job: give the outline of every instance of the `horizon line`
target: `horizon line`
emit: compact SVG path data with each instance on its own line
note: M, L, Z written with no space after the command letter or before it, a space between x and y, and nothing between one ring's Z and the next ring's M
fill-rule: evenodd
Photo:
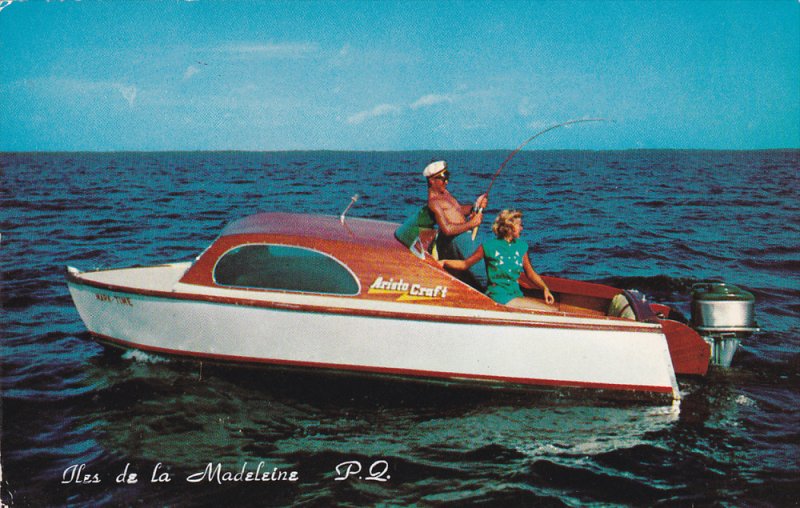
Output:
M420 152L483 152L500 151L505 152L513 150L513 148L470 148L466 149L460 148L434 149L427 148L413 149L331 149L310 148L306 149L273 149L269 150L255 149L153 149L87 150L0 150L0 155L13 154L110 154L129 153L133 154L154 153L287 153L310 152L348 153L397 153ZM615 152L638 151L685 151L708 152L712 151L737 152L786 151L795 151L800 150L800 146L796 147L764 148L620 148L598 149L574 148L556 148L523 150L526 152Z

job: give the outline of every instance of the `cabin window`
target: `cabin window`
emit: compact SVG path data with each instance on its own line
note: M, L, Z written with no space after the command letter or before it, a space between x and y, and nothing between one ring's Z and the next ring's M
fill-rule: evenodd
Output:
M280 245L267 245L259 244L241 246L230 251L223 255L214 268L214 279L217 284L228 286L345 295L355 295L359 293L359 285L351 271L334 258L320 252L303 248Z

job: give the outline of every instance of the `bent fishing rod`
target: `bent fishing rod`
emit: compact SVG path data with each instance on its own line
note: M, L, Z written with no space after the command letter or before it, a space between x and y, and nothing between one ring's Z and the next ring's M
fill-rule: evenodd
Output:
M509 155L502 163L494 174L486 191L485 194L487 198L496 179L511 159L529 143L538 137L552 130L565 126L578 123L591 122L600 122L609 121L611 120L600 118L592 118L588 119L576 119L567 121L547 127L547 128L538 132L527 139L513 151ZM472 240L476 238L478 227L474 227L472 234ZM483 211L483 208L476 207L474 211L475 213L479 213Z

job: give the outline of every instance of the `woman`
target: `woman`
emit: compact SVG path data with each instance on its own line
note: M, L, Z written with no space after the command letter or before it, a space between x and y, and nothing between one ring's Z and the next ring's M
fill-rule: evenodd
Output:
M522 213L516 210L503 210L494 221L492 229L497 238L485 241L474 253L464 260L440 260L440 265L444 267L464 271L482 259L485 259L488 282L486 294L498 303L520 308L537 308L534 302L526 301L518 283L518 279L523 269L526 275L543 290L546 304L552 305L555 301L549 289L539 275L534 271L529 259L527 242L519 240L522 229Z

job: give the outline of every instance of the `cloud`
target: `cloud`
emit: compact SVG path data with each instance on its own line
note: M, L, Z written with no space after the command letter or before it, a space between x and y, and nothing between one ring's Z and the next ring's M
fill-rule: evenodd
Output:
M443 95L429 94L421 97L408 106L401 106L390 104L381 104L369 110L362 111L354 114L347 118L347 123L351 125L356 125L373 118L391 114L395 114L403 112L407 107L413 110L438 104L445 103L454 103L455 97L451 95Z
M395 105L387 104L381 104L369 110L359 112L347 118L347 123L351 125L358 125L366 120L381 116L400 112L401 108Z
M122 84L117 84L117 89L122 95L131 107L133 106L138 92L138 88L134 85L130 86L126 86Z
M527 117L534 113L534 108L532 107L530 99L527 97L523 97L520 101L518 105L517 110L520 116Z
M548 127L554 124L553 120L548 120L536 119L538 120L533 120L527 123L527 127L533 130L540 130Z
M415 111L419 109L434 106L440 104L451 104L455 103L461 99L474 95L474 93L466 94L427 94L420 97L409 105L402 105L382 104L377 106L372 109L359 112L347 118L347 123L353 125L359 124L369 119L389 114L405 112L409 109Z
M453 103L455 100L454 96L450 95L445 95L429 94L421 97L409 106L414 110L424 107L427 107L443 103Z
M331 53L329 60L328 65L332 67L340 67L345 66L353 62L353 54L351 44L345 43L337 52Z
M190 65L186 70L183 77L184 81L189 79L195 75L200 72L200 68L194 65Z
M26 86L37 88L48 93L60 96L67 96L88 98L94 100L115 97L118 93L127 103L131 108L135 104L139 91L138 86L116 81L75 79L71 78L48 78L34 81L26 80Z
M249 56L267 58L286 58L291 59L304 58L316 55L319 51L319 47L316 43L306 42L293 43L275 43L255 44L245 43L222 46L217 50L226 53L234 54L242 57Z

